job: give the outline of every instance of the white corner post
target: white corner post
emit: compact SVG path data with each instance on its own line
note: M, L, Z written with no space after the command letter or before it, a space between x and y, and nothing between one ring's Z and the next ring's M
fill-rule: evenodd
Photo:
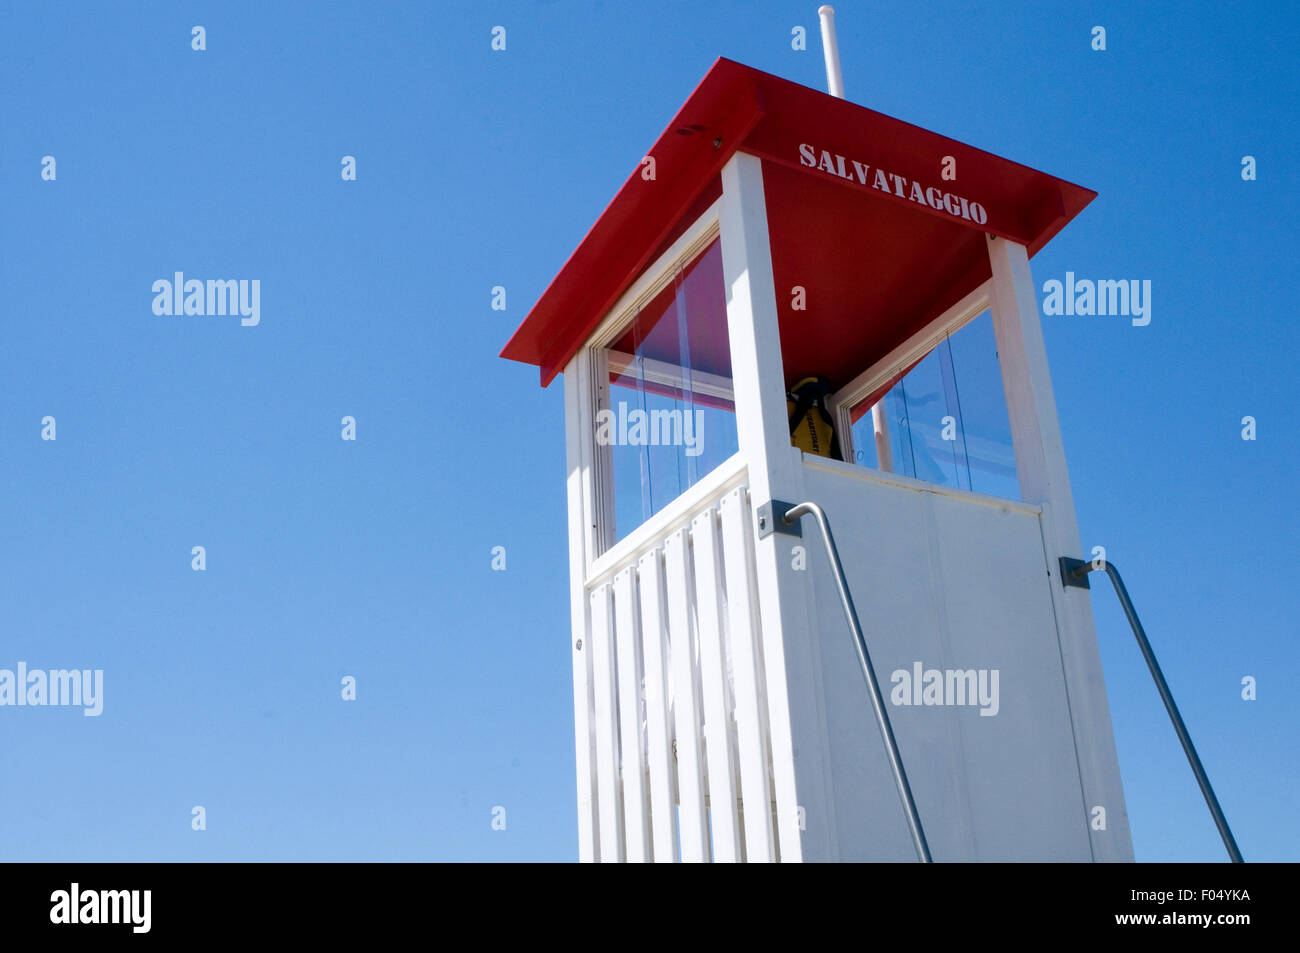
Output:
M590 628L588 621L589 605L584 586L588 566L597 551L594 487L594 466L588 434L594 423L592 400L591 363L588 349L582 348L571 360L563 373L569 527L569 572L571 592L571 623L569 637L574 673L575 736L579 847L579 861L592 862L602 859L598 844L600 831L595 793L596 767L592 647L579 643Z
M1133 861L1133 851L1089 591L1061 586L1057 557L1083 557L1037 302L1026 246L988 234L987 239L992 273L990 303L1022 498L1042 507L1042 526L1067 694L1083 790L1080 821L1088 832L1094 861ZM1096 829L1093 822L1096 808L1104 808L1105 830Z
M765 664L779 845L782 861L835 860L837 840L831 798L827 735L819 657L811 624L812 592L807 573L792 570L792 548L804 541L788 535L772 534L760 539L754 525L755 564L760 613L761 643ZM723 168L719 220L739 449L746 461L753 510L772 499L800 503L803 483L799 451L790 444L776 298L760 159L738 151Z

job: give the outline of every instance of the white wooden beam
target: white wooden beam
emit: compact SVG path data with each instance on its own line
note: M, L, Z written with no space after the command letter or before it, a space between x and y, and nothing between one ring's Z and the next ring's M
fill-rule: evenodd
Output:
M614 584L616 632L615 644L621 751L621 775L623 796L626 858L628 862L643 863L651 861L650 819L642 729L642 703L643 677L641 640L639 631L640 609L635 571L629 566L616 575Z
M692 519L691 534L693 545L698 648L706 742L707 774L713 857L715 862L730 863L742 860L741 836L737 811L736 766L731 734L731 701L728 680L728 664L723 625L723 579L719 552L717 513L711 508Z
M772 821L769 770L768 722L765 701L765 680L758 634L757 594L753 587L753 536L750 528L748 496L743 488L736 488L725 495L719 505L721 518L730 641L734 665L735 698L734 703L741 791L744 810L745 855L748 862L770 862L776 859Z
M1023 245L990 235L987 242L992 269L991 306L1022 499L1042 506L1042 527L1056 613L1064 674L1083 788L1082 823L1089 834L1095 861L1133 861L1132 843L1088 589L1061 587L1056 557L1082 557L1078 528L1027 249ZM1097 806L1105 808L1106 831L1092 830L1089 813Z
M767 678L768 719L771 736L779 847L782 861L838 859L819 654L810 621L813 617L810 579L791 568L789 537L775 534L758 540L755 532L755 568L761 615L760 627ZM774 498L798 502L803 488L800 453L790 445L775 287L769 240L761 159L739 151L723 167L719 218L739 447L748 464L753 509ZM806 830L801 830L800 818L806 818Z
M590 409L589 361L585 348L571 360L563 376L564 381L571 614L570 646L574 677L575 740L579 847L579 861L590 862L598 859L595 778L595 746L592 717L593 706L589 611L584 584L595 544L594 527L593 474L587 422L593 419Z
M683 863L710 861L708 825L704 796L704 765L699 687L695 675L695 646L688 530L681 528L670 534L664 541L664 575L667 601L679 803L680 807L680 856Z
M668 388L682 388L688 380L692 392L733 402L734 396L730 379L716 374L678 366L669 362L647 358L641 361L641 370L646 381ZM637 360L635 355L610 349L606 353L608 372L627 378L634 378L638 375Z
M592 656L594 708L593 713L596 748L600 856L601 862L621 862L625 859L622 802L619 765L618 704L616 693L615 656L612 587L605 582L590 591L592 629L589 650Z
M654 862L659 863L675 862L679 857L676 803L675 762L672 752L673 735L669 692L667 619L664 610L663 566L661 552L654 550L642 555L637 564L639 582L647 731L647 758L650 777L649 792Z

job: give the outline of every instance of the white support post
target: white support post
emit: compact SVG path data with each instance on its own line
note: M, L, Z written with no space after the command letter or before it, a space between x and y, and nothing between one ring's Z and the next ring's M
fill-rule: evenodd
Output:
M1023 245L989 235L988 244L992 269L991 308L1022 497L1025 501L1042 505L1043 534L1052 587L1063 666L1083 789L1082 822L1088 830L1095 861L1133 861L1132 843L1088 589L1062 587L1058 576L1057 556L1083 556L1027 249ZM1089 820L1095 807L1105 808L1106 830L1094 830Z
M574 677L575 737L578 813L579 859L582 863L598 860L597 842L598 828L595 783L595 745L592 725L593 701L588 606L584 584L588 565L595 552L595 525L591 455L586 435L595 422L590 403L590 364L584 348L571 360L563 376L564 383L571 604L570 650L572 654Z
M871 414L875 445L877 453L878 469L884 472L893 472L894 470L886 409L886 398L884 396L871 407Z
M811 626L812 598L807 574L793 571L790 561L792 537L776 534L759 539L755 531L755 567L760 606L763 653L765 662L780 854L783 861L836 860L837 843L828 758L829 747L823 703L820 661ZM735 398L739 448L747 463L753 509L774 498L799 503L803 483L799 452L790 445L776 298L760 159L738 152L723 167L719 220Z

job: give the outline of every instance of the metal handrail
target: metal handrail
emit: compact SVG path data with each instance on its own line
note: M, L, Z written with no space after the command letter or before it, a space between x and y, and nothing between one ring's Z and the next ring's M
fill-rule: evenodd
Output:
M870 659L864 636L848 586L843 567L824 511L815 503L805 502L789 507L781 516L782 522L791 526L805 515L813 515L818 523L834 570L836 582L844 609L853 634L859 658L870 692L872 704L904 809L919 861L931 864L932 858L881 693Z
M1118 570L1107 560L1102 560L1100 567L1092 562L1061 557L1061 577L1064 585L1088 588L1087 575L1103 568L1110 579L1130 624L1182 746L1232 862L1237 863L1244 862L1226 819L1190 737Z

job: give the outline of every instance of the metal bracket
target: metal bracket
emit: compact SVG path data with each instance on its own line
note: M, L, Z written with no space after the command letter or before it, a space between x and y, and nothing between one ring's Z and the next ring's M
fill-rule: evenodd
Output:
M1062 585L1066 587L1072 587L1090 589L1090 586L1087 573L1078 571L1091 565L1088 561L1061 556L1059 560L1059 566Z
M793 508L793 504L775 499L759 506L756 513L759 539L765 538L770 535L777 533L802 538L800 522L786 523L784 519L787 512Z

